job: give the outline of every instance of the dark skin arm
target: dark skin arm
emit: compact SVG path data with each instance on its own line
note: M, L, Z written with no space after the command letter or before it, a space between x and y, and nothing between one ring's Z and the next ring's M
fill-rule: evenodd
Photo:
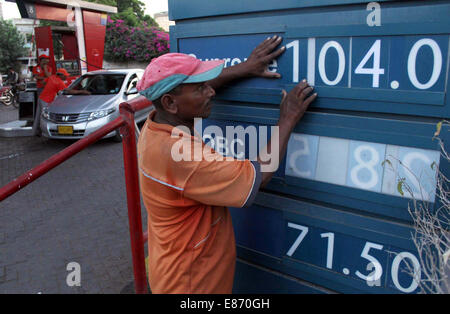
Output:
M298 84L288 93L283 89L283 98L280 107L280 117L277 124L279 128L279 136L278 140L279 154L279 162L283 159L286 153L288 141L295 126L303 116L310 104L314 101L317 96L317 92L311 95L313 88L304 80ZM262 165L270 163L265 156L270 153L272 141L277 139L272 137L265 149L261 151L257 161ZM270 180L276 170L272 172L266 171L262 173L262 181L260 187L264 187Z
M38 75L33 75L34 78L38 81L42 83L44 83L45 79L44 77L36 76Z
M281 47L280 49L273 51L281 42L282 38L278 36L274 36L265 40L256 47L245 62L229 67L225 68L217 78L208 82L211 87L216 90L230 82L240 79L253 77L274 78L279 78L282 76L277 73L273 73L267 70L267 68L271 62L285 51L285 47Z
M48 68L48 65L47 64L42 67L44 71L45 77L50 77L52 75Z
M261 151L258 157L258 161L262 166L270 163L270 157L272 141L278 141L278 160L281 161L286 154L288 141L295 126L303 116L308 107L317 97L317 93L310 95L313 89L305 80L298 84L288 93L283 89L283 96L280 107L280 117L277 125L279 129L279 138L271 138L266 148ZM273 51L281 43L282 38L278 36L273 36L264 41L253 50L247 61L231 67L225 68L220 76L213 80L208 82L214 90L234 80L252 77L281 78L280 74L267 71L268 65L285 51L285 46ZM262 171L262 181L260 187L264 187L271 179L275 171Z
M62 94L71 95L91 95L91 92L90 92L86 90L80 90L65 88L67 89L62 90ZM67 77L63 76L60 76L61 80L67 80Z
M45 65L41 65L42 70L43 69L45 76L46 77L38 76L35 74L33 74L33 76L35 79L43 84L45 84L45 79L51 76L51 72L48 69L48 67L46 63Z

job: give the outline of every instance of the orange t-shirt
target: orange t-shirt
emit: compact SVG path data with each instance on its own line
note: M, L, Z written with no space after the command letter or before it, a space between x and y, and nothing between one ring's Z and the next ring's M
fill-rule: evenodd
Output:
M36 76L44 77L45 79L45 73L43 69L38 65L33 68L32 73ZM42 84L38 79L36 83L38 88L44 88L45 86L45 84ZM47 65L47 69L50 74L52 72L52 68L51 67ZM47 77L45 81L47 82L48 78Z
M138 157L140 172L140 182L141 192L148 216L148 266L150 287L153 293L231 293L233 284L236 256L234 233L230 213L226 206L243 207L252 203L261 182L261 175L258 163L247 160L225 159L219 162L220 155L202 142L200 138L186 133L166 124L155 123L153 119L155 115L155 110L150 115L142 130L138 143ZM187 160L175 161L171 153L174 148ZM173 130L183 137L171 137ZM203 149L207 158L199 158ZM192 147L192 158L189 158L189 147ZM200 152L195 150L194 145L200 145Z
M47 82L39 98L44 101L48 103L54 102L53 101L56 96L58 92L66 88L67 87L63 80L56 75L53 75L49 77Z

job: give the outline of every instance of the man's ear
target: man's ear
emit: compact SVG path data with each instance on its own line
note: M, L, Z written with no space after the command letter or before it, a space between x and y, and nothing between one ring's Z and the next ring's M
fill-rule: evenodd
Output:
M177 114L177 110L178 112L176 97L170 94L164 94L161 98L161 104L164 110L172 114Z

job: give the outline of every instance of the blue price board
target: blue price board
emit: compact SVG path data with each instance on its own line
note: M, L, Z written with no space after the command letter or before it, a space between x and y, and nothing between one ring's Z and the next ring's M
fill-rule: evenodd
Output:
M319 95L291 134L285 155L272 179L257 196L254 206L248 209L231 209L239 257L252 273L262 272L261 278L272 278L267 284L277 286L273 278L296 278L300 287L285 283L289 293L308 291L354 293L417 293L420 289L418 281L424 273L412 236L414 229L408 207L415 201L425 205L430 212L435 212L442 206L438 192L439 174L450 174L448 162L442 155L439 143L433 136L439 121L450 118L449 80L450 56L450 1L406 1L384 0L376 2L353 0L318 0L314 1L270 0L246 1L244 7L241 2L192 0L187 3L169 0L169 15L177 24L170 29L171 51L190 54L202 60L223 59L226 67L245 62L254 48L268 37L281 36L285 52L270 63L267 70L281 74L281 79L252 78L231 83L217 91L212 112L209 118L196 125L196 129L205 142L224 156L255 160L276 129L282 90L290 90L305 78ZM249 284L244 274L237 272L241 290L245 287L257 288L257 284ZM449 126L443 125L440 136L446 148L450 139ZM275 287L266 287L260 291L273 291Z
M418 257L414 253L407 251L403 251L390 245L366 241L366 240L342 234L334 233L324 229L288 222L286 232L286 242L288 246L286 254L289 258L321 267L366 282L368 287L377 286L383 286L396 289L405 293L414 292L418 287L418 282L407 275L409 268L416 270L418 276L420 276L420 265Z
M388 207L407 208L409 199L422 200L435 204L438 169L440 164L440 152L436 148L430 149L409 147L403 144L405 140L398 136L398 144L394 145L360 140L362 138L338 138L331 135L341 128L330 124L327 129L319 129L316 135L293 132L290 137L285 158L280 161L275 177L279 178L283 184L292 186L292 190L283 190L294 195L304 196L302 189L295 189L295 187L307 188L308 190L325 191L345 196L350 195L370 203L378 202L386 211ZM196 130L203 141L225 157L256 161L260 151L267 146L275 126L268 124L254 124L218 119L205 119L196 124ZM393 210L389 215L402 219L411 219L406 210L399 216ZM377 212L373 209L361 209L361 204L346 201L346 205L366 211ZM404 190L399 190L398 183L404 178ZM283 189L273 184L267 188ZM303 128L308 129L309 123L304 123ZM317 199L324 198L318 193ZM411 138L411 134L403 137ZM221 116L215 113L214 117Z
M346 283L345 285L337 284L329 287L345 293L350 285L356 291L391 293L418 293L418 279L423 276L419 256L405 238L411 230L403 227L396 227L385 221L372 222L368 219L341 212L334 212L328 208L293 200L286 201L281 197L263 192L256 200L257 205L248 210L235 208L231 209L237 238L238 252L247 259L267 265L273 265L276 260L276 270L292 275L308 272L314 273L313 277L319 282L325 280ZM384 234L385 230L395 230L395 235ZM276 203L283 203L282 209Z
M436 35L410 36L403 36L352 37L284 38L282 44L287 48L284 54L270 65L269 70L283 75L281 80L251 79L230 86L219 98L234 100L242 100L269 103L278 102L281 89L290 89L295 84L306 78L309 84L315 87L322 97L312 107L378 112L418 113L429 116L449 115L449 104L446 96L449 35ZM180 50L203 60L224 59L226 67L244 62L250 53L259 43L272 34L256 35L222 36L180 39L178 45ZM373 104L382 101L384 104Z

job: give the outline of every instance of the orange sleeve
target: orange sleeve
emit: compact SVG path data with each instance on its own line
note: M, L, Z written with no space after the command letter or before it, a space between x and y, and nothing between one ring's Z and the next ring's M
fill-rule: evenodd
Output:
M185 184L183 192L184 196L202 203L210 205L237 207L247 207L252 203L259 189L261 179L260 168L258 162L252 162L245 160L228 159L224 158L223 160L214 160L212 161L202 160L197 167L192 173Z

